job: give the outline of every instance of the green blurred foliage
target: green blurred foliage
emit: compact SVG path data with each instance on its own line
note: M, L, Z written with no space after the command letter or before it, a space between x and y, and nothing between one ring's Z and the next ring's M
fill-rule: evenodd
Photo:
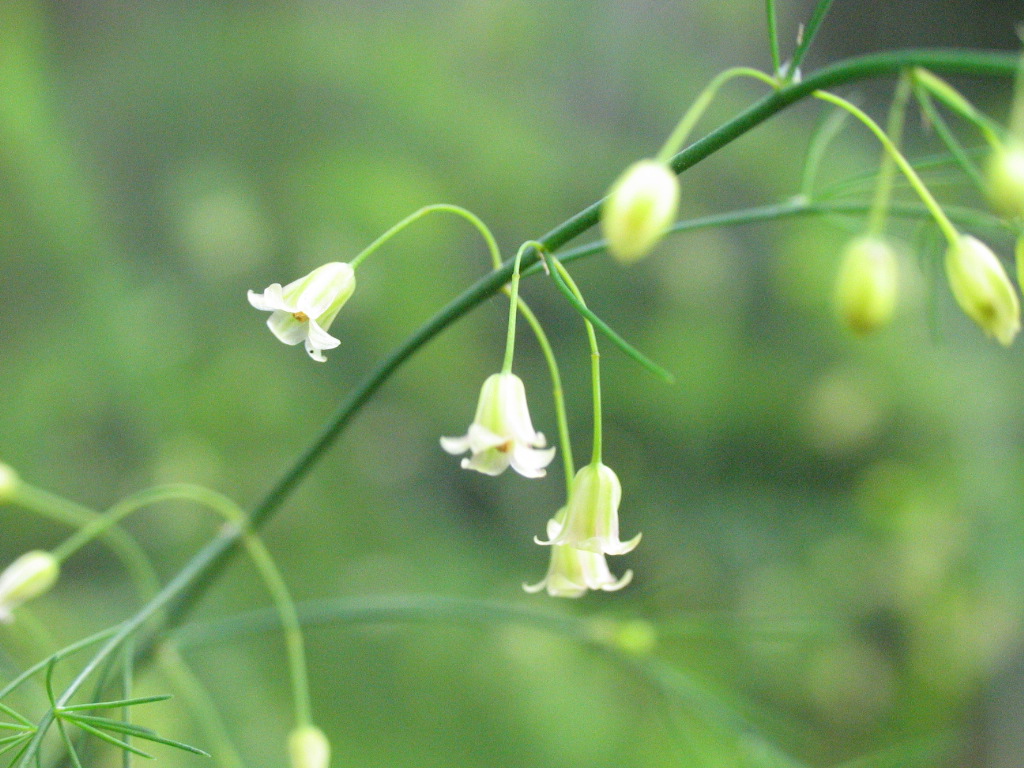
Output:
M1019 349L998 349L958 312L936 270L940 248L917 224L898 223L904 285L897 322L875 338L851 339L835 324L829 300L841 246L862 224L851 219L792 220L669 238L649 260L625 272L601 255L573 268L594 310L679 378L666 388L605 344L606 460L623 479L623 533L645 532L641 547L611 565L638 574L626 591L566 603L520 593L545 573L547 552L530 542L564 498L558 471L543 483L469 475L438 448L437 436L464 432L481 382L500 365L507 305L497 298L439 337L382 390L264 532L298 599L417 593L483 598L572 616L648 620L658 637L654 656L671 664L675 699L616 655L516 621L317 624L309 633L316 719L334 741L337 766L637 766L831 765L891 749L892 764L1016 765L1022 677L1022 408ZM654 3L463 0L459 2L5 2L0 7L0 382L0 456L29 482L102 510L126 494L161 481L200 482L251 505L308 441L352 386L410 331L489 268L484 244L461 220L433 216L400 235L359 272L359 289L332 329L343 341L324 366L274 341L244 292L293 279L326 260L347 260L388 226L420 206L441 201L469 207L492 226L507 255L599 197L627 162L652 154L700 86L728 65L768 66L761 2ZM281 641L273 633L186 649L247 762L282 765L290 712ZM806 104L778 117L683 176L684 218L785 199L798 189L802 157L820 107ZM1013 47L1011 8L981 3L838 3L809 66L873 45L855 32L883 17L921 44L937 6L961 8L960 28L941 27L944 44L967 45L995 25ZM69 562L60 588L38 607L39 616L64 643L126 616L137 602L107 551L95 544ZM589 362L581 323L549 283L533 277L521 289L547 325L563 363L578 461L589 453ZM188 504L164 504L127 524L168 576L215 531L219 522ZM197 622L267 604L250 567L239 558L199 608ZM66 532L15 507L0 507L0 561L60 541ZM874 168L879 150L850 125L825 160L821 187ZM525 329L516 359L540 429L555 435L544 361ZM702 124L706 130L764 92L747 82L727 88ZM185 707L162 705L161 733L202 743ZM1007 84L971 83L966 91L999 120L1007 110ZM43 649L4 629L1 662L35 660ZM785 3L779 13L785 51L808 7ZM936 151L932 138L913 128L910 153ZM867 106L884 115L884 92L865 84ZM940 187L948 198L981 204L969 191ZM200 758L160 754L171 765L200 765ZM153 672L142 685L163 692L169 683Z

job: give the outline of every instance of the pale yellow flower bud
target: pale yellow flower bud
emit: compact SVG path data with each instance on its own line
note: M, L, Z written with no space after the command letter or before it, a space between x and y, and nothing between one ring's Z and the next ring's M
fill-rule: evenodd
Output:
M872 332L887 324L893 315L897 294L898 271L894 251L884 239L873 236L864 236L851 241L845 248L835 290L836 309L843 323L854 332L863 334Z
M994 151L990 157L986 170L986 192L990 203L995 211L1008 218L1017 218L1024 217L1024 144L1014 141Z
M318 728L312 725L306 725L295 728L289 735L289 750L292 768L328 768L330 760L330 744L325 734Z
M666 164L653 160L642 160L628 167L610 189L601 214L602 229L610 254L619 261L628 264L643 258L658 242L675 219L680 195L678 178Z
M959 305L984 331L1005 346L1009 346L1020 329L1020 305L1016 292L999 260L985 244L970 235L960 235L956 243L950 246L946 253L945 266L951 290Z
M0 574L0 622L12 622L11 612L20 605L49 591L57 581L60 569L59 563L50 552L37 550L25 553L17 559Z

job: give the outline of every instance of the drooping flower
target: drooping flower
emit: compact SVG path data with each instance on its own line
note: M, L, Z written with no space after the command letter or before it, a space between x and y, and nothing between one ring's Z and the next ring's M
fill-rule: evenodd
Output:
M8 623L13 620L12 611L20 605L49 591L57 581L60 569L59 563L51 553L39 550L24 553L7 567L0 575L0 622Z
M641 160L627 168L610 189L601 211L602 230L612 256L625 265L645 257L662 237L675 218L678 207L680 194L678 178L666 164L655 160Z
M640 541L642 533L625 542L619 540L618 508L621 500L621 485L614 471L602 463L596 462L585 466L578 471L573 481L566 512L564 524L548 525L548 541L536 540L539 544L556 546L563 545L593 553L617 555L631 552Z
M984 243L969 235L960 235L956 243L948 248L945 259L945 266L949 283L954 296L962 309L990 336L995 337L1003 346L1009 346L1020 329L1020 305L1016 292L998 258Z
M575 598L583 595L589 590L617 591L627 585L633 577L633 572L628 570L618 579L611 573L603 553L580 550L567 545L553 545L551 549L550 565L545 578L537 584L531 585L524 584L523 589L529 593L536 593L546 589L549 596ZM548 522L548 539L557 537L562 527L561 521L565 518L567 507L563 507L555 517Z
M854 332L863 334L872 332L888 323L894 311L897 292L897 270L895 254L886 240L876 236L865 236L854 239L845 247L835 290L836 309L843 323Z
M442 437L440 441L444 450L453 455L458 455L470 450L471 456L462 459L461 466L494 476L498 475L511 465L514 470L525 477L538 478L546 474L545 468L554 457L555 447L545 448L546 442L543 434L534 430L529 414L523 381L513 373L501 373L488 376L482 387L474 420L464 437Z
M304 342L306 351L314 361L325 362L323 351L339 346L340 341L328 333L328 329L341 308L355 290L355 278L353 269L348 263L332 262L319 267L303 277L283 287L277 283L270 285L262 294L249 290L248 302L257 309L272 312L266 324L277 338L285 344L294 345Z
M330 743L322 730L312 725L304 725L295 728L289 735L289 750L292 768L327 768L330 761Z

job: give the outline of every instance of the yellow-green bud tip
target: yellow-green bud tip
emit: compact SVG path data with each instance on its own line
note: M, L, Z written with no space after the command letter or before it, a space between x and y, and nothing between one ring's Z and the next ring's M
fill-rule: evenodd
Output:
M613 636L615 645L626 653L638 656L649 655L657 645L657 631L651 622L641 619L620 622Z
M590 621L590 633L593 640L608 647L629 655L642 656L650 654L657 645L658 639L656 627L649 621L643 619L619 620L603 618L595 618Z
M12 500L16 494L20 484L20 479L15 471L9 466L0 461L0 503L6 503Z
M330 744L325 734L318 728L312 725L304 725L293 729L289 736L289 750L292 768L328 768L330 760Z
M45 551L38 550L25 553L17 559L0 574L0 622L9 623L12 619L12 611L20 605L49 591L54 586L59 576L60 566L54 555Z
M864 334L872 332L887 324L893 315L897 294L898 273L895 253L883 238L865 235L852 241L845 247L835 289L835 299L836 309L842 322L855 333Z
M679 184L677 176L663 163L653 160L642 160L628 167L612 186L602 208L601 221L609 252L621 263L628 264L643 258L658 242L675 219L679 203Z
M990 157L986 169L986 193L990 203L995 211L1008 218L1024 218L1024 144L1014 141L994 151Z
M956 242L947 249L945 260L946 273L953 295L963 311L979 325L987 335L992 336L1004 346L1009 346L1020 329L1020 305L1016 292L999 260L985 244L970 235L960 235Z

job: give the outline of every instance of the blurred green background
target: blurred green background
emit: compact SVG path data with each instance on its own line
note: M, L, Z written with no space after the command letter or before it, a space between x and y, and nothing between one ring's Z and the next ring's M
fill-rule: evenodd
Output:
M334 622L309 630L316 719L335 743L335 766L713 766L843 763L884 750L896 765L1020 766L1024 737L1022 370L1020 348L999 349L958 312L936 272L937 241L913 222L892 226L903 245L901 308L894 326L867 340L852 339L832 318L831 283L842 243L861 227L857 219L803 219L674 237L628 272L601 255L573 268L594 310L679 377L665 387L605 344L606 460L623 481L623 534L645 533L641 547L611 565L637 574L624 592L564 602L520 591L546 571L547 551L531 542L563 500L559 471L543 482L468 474L438 448L438 436L464 433L483 379L500 367L507 304L497 298L439 337L380 392L264 533L299 600L415 593L479 599L600 622L645 618L659 635L655 655L680 671L671 695L617 657L519 621ZM358 291L331 329L343 342L323 366L272 339L244 291L294 279L327 260L347 260L392 223L426 203L467 206L492 226L507 255L597 199L626 164L654 152L701 85L729 65L769 66L761 1L643 2L533 0L229 2L3 2L0 6L0 455L29 482L99 509L155 482L203 483L251 506L367 371L425 319L487 269L486 249L464 221L433 216L400 235L360 271ZM912 44L1014 48L1017 2L838 2L804 69L859 52ZM186 647L249 765L282 765L289 715L284 659L277 633ZM821 107L801 104L683 176L683 218L782 200L797 190L803 153ZM37 611L64 643L128 615L136 601L106 549L93 545L68 563L64 581ZM589 363L581 323L549 283L535 277L522 285L562 356L578 460L589 455ZM216 519L186 504L166 504L135 516L128 525L168 577L219 527ZM194 615L197 622L267 604L251 568L239 557ZM0 561L60 542L67 532L14 507L0 508ZM821 186L872 170L879 154L863 131L849 126L824 163ZM543 359L524 328L517 356L538 428L556 434ZM729 85L701 125L709 129L763 93L761 85ZM1009 83L955 81L997 120L1008 110ZM204 743L185 707L161 704L156 725L169 736ZM41 655L18 641L16 625L0 634L5 662L25 663ZM784 52L812 3L780 3ZM866 83L846 91L881 117L889 84ZM945 199L980 204L963 181L940 186ZM914 119L909 143L919 155L936 147ZM200 758L160 752L165 765L206 765ZM154 674L144 684L159 692L170 686ZM1006 237L989 241L1008 256Z

